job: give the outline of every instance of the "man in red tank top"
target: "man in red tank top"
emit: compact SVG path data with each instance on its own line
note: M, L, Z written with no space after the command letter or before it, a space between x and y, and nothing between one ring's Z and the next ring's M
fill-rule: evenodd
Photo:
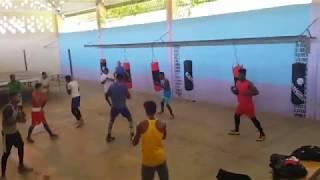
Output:
M230 132L229 135L240 135L239 129L240 123L240 116L245 115L252 120L252 121L255 126L259 131L260 135L257 141L264 141L266 137L266 136L262 128L260 123L257 119L255 113L255 108L253 100L253 96L255 96L259 94L259 93L256 87L251 82L246 79L246 69L241 68L239 71L239 78L237 82L236 81L236 86L231 86L231 90L237 97L238 103L234 117L235 121L235 129Z
M30 143L34 143L33 139L31 137L32 132L35 126L36 126L42 123L46 131L49 133L50 137L54 139L58 137L58 135L54 134L51 130L49 126L46 121L45 116L43 109L46 103L47 99L47 94L43 92L42 87L43 86L39 83L38 82L35 86L35 90L32 93L32 115L31 113L32 119L32 123L28 131L27 141Z

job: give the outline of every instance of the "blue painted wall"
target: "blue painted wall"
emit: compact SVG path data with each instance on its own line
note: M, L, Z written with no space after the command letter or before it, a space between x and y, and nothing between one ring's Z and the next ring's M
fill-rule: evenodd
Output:
M173 22L173 40L197 40L254 37L279 36L297 35L301 33L308 25L310 17L310 5L295 5L261 10L214 16L180 20ZM211 99L210 101L226 104L234 103L230 98L229 87L232 83L231 67L236 62L232 45L215 47L189 47L181 48L180 54L181 62L185 59L192 59L194 63L194 74L197 88L202 90L195 91L199 100L208 100L209 93L215 91L220 96L228 100L221 100ZM255 83L262 86L277 87L281 89L281 95L288 93L289 98L291 79L291 65L294 60L294 44L278 44L276 45L245 45L236 47L239 62L247 67L249 78ZM83 32L63 34L59 34L62 70L65 74L69 71L67 49L71 49L74 65L75 77L82 79L97 80L99 75L99 68L100 50L92 48L84 48L83 44L93 44L97 43L97 31L92 31L88 32ZM123 49L109 49L104 51L110 68L113 69L118 60L128 59L131 63L134 88L139 91L152 91L152 84L150 72L150 64L152 57L152 53L151 48L143 49L127 49L125 54ZM114 43L127 43L150 42L158 38L166 32L166 22L156 23L106 29L102 30L103 38L103 43L107 44ZM154 50L155 58L159 60L161 65L161 71L170 72L170 64L168 61L168 48L157 48ZM224 84L223 86L214 86L206 90L204 88L208 82ZM281 111L289 111L290 102L281 105ZM258 100L262 102L266 98L270 98L275 92L271 94L267 93ZM269 111L268 107L261 109ZM262 103L260 107L265 107Z
M92 48L84 48L83 44L96 44L98 35L97 31L88 31L90 32L71 33L59 35L60 50L62 65L62 72L67 73L69 72L67 49L70 48L72 53L72 57L74 66L74 72L76 77L82 79L95 80L99 75L99 68L100 50ZM145 42L153 41L160 36L166 31L166 27L165 23L157 23L153 24L149 24L144 26L133 26L109 29L102 30L103 43L122 43ZM152 53L151 49L127 49L125 54L123 49L107 49L103 51L108 61L108 65L110 69L114 69L116 62L127 58L130 62L135 63L131 66L133 73L142 75L149 73L148 68L152 58ZM166 48L157 49L154 49L154 53L159 60L166 58ZM164 69L167 65L162 64Z

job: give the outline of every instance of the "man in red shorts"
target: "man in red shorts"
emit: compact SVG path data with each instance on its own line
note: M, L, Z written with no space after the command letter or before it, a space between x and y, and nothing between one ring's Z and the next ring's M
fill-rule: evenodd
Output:
M257 119L255 113L255 109L252 97L258 95L259 93L256 87L250 81L246 80L246 69L240 69L239 72L239 78L237 82L236 81L236 86L232 86L230 90L234 93L233 94L237 95L238 103L234 117L235 123L235 129L230 132L229 135L240 135L239 129L240 123L240 116L245 115L252 120L253 123L258 130L260 134L260 135L257 140L258 141L264 141L266 137L266 136L262 128L260 123Z
M32 132L35 126L40 125L38 124L42 123L45 129L49 134L52 139L56 139L58 136L58 135L53 133L50 128L46 121L43 109L46 103L47 99L47 95L43 92L41 83L37 83L35 86L35 90L32 93L32 115L31 113L32 119L32 123L30 127L28 132L27 141L30 143L34 143L34 141L31 137Z

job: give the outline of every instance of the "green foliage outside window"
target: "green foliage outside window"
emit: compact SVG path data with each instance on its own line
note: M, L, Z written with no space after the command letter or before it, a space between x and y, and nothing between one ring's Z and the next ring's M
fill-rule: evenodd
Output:
M135 15L148 12L160 10L165 9L165 0L153 0L149 1L133 4L117 7L111 9L107 9L107 18L121 18L127 16Z
M215 0L177 0L177 5L180 6L192 5L194 7L200 4L206 3L208 2L217 1Z
M166 9L166 0L148 0L148 1L132 4L127 5L119 7L115 7L110 9L107 9L107 18L122 18L122 17L135 15L143 13L155 11L162 10ZM178 8L180 6L187 6L192 5L190 6L194 7L200 4L208 2L217 1L215 0L176 0Z

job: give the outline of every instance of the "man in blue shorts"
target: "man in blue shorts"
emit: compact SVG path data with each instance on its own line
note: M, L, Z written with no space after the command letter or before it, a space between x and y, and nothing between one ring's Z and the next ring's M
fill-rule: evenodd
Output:
M131 98L131 96L128 89L126 85L123 81L124 81L124 76L119 74L117 74L116 79L117 81L110 86L106 94L106 98L109 99L110 96L111 98L111 104L110 121L108 127L108 132L106 140L107 142L111 142L115 140L115 137L112 136L111 133L114 122L117 116L120 114L125 117L129 121L130 135L131 139L134 136L133 123L132 117L130 112L126 104L126 100Z
M171 119L174 119L175 115L174 117L173 111L170 105L170 103L172 99L172 94L170 86L170 82L169 81L165 76L164 72L160 72L160 76L159 76L161 83L161 87L163 91L163 94L161 100L161 112L159 113L163 113L164 111L164 106L165 104L170 113L171 117Z

